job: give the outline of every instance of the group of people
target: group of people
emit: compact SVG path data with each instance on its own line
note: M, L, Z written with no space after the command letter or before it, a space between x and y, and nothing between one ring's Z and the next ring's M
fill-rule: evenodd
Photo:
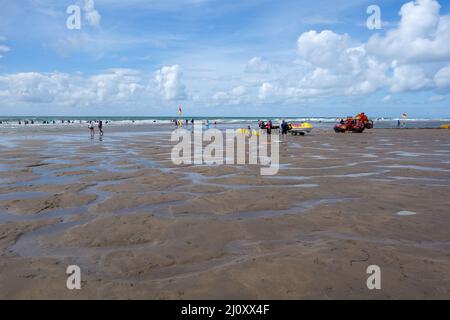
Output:
M184 120L186 121L174 119L172 121L176 127L183 127L183 124L185 124L186 128L189 124L190 123L193 127L195 123L195 120L193 119L190 120L186 119ZM206 120L206 123L205 123L208 130L210 128L210 124L209 120ZM217 126L217 122L215 120L214 125L215 128Z
M266 130L268 135L271 135L272 131L274 128L272 121L272 120L267 121L267 123L261 120L258 120L258 125L260 129L265 130Z
M18 120L17 124L18 123L20 125L33 125L38 122L32 119L30 120ZM76 123L75 120L60 120L62 124L74 124ZM54 120L44 120L43 119L42 124L56 124L56 121ZM82 121L83 120L78 120L81 125ZM0 121L0 124L3 124L3 121ZM96 123L99 121L95 121ZM105 122L108 123L108 121Z
M365 114L363 111L362 113L358 114L355 118L357 122L357 124L362 125L360 126L364 126L369 120L369 119Z
M349 116L346 120L342 119L341 118L340 123L341 125L352 126L359 126L364 127L367 122L369 122L369 119L365 113L363 112L354 117L354 118Z
M258 125L260 129L265 130L266 130L268 135L271 135L273 129L279 129L281 132L282 136L287 136L290 126L285 120L282 120L280 126L274 126L271 119L266 124L264 121L260 120L258 120Z
M90 136L92 140L93 139L95 135L95 130L94 123L97 123L97 125L100 135L100 137L103 137L104 133L103 128L103 123L100 119L100 121L96 122L98 121L92 122L94 121L89 121L88 127L90 132Z

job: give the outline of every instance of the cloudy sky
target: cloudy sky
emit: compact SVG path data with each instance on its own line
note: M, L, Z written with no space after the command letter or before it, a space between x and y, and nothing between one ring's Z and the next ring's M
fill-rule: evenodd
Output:
M374 116L399 116L406 111L411 117L450 117L450 1L418 0L410 2L395 0L244 0L0 0L0 115L176 115L179 105L183 106L185 115L226 116L339 116L365 111ZM376 4L381 10L381 29L370 30L367 26L367 7ZM73 25L73 4L80 9L80 29L67 27Z

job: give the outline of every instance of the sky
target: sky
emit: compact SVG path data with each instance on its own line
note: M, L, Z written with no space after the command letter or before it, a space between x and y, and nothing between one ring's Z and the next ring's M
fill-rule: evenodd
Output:
M395 0L156 0L0 0L0 115L65 116L175 116L181 104L185 116L282 116L289 117L312 116L345 116L364 111L375 117L399 117L404 113L417 118L450 118L450 2L446 0L418 0L410 2ZM367 9L375 4L380 10L380 28L368 28L367 20L373 25L375 12Z

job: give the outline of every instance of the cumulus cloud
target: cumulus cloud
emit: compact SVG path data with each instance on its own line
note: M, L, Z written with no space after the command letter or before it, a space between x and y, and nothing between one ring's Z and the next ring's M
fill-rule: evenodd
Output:
M275 90L274 86L270 83L263 83L259 89L259 93L258 95L259 99L264 100L271 96L275 91Z
M127 100L133 97L143 87L140 83L141 79L134 73L127 72L124 70L113 70L109 71L89 77L82 77L81 75L60 73L39 73L33 72L12 74L0 76L0 86L7 95L10 101L41 103L52 103L52 102L72 105L79 104L83 105L110 102L114 103Z
M183 100L187 98L186 90L184 85L181 80L182 76L181 70L179 65L174 65L172 66L166 66L156 72L155 81L158 87L160 92L164 99L168 101L177 100Z
M237 105L241 104L245 101L247 97L246 92L247 94L247 88L243 86L237 86L228 91L220 91L213 95L212 99L214 103L218 104Z
M400 18L399 24L384 36L378 35L373 36L365 43L359 43L346 34L338 34L330 30L319 31L313 30L301 34L297 41L298 63L304 67L298 72L289 72L279 77L278 81L264 81L258 91L258 98L263 100L278 99L282 96L286 99L301 99L315 97L361 95L366 95L382 89L394 93L427 90L450 90L450 44L450 15L440 16L440 4L434 0L417 0L404 4L399 12ZM259 60L252 59L256 65Z
M392 82L390 90L395 93L407 91L415 91L433 87L433 81L427 77L424 71L421 67L412 65L403 65L395 68L393 77L391 81Z
M450 65L447 66L439 70L436 74L434 78L435 83L437 87L437 88L441 90L450 89Z
M144 98L155 100L159 99L159 87L154 84L150 75L145 75L138 71L129 69L111 69L88 77L81 74L56 73L42 73L32 72L0 75L0 93L3 99L4 105L15 105L16 103L49 104L68 106L98 106L108 105L115 106L135 103ZM164 81L167 98L171 98L176 96L174 87L180 86L176 77L169 71ZM167 69L163 69L158 72L165 73Z
M300 58L315 66L323 68L333 68L340 65L340 63L347 63L349 58L347 52L351 47L351 40L350 36L346 34L342 35L337 34L330 30L326 30L319 33L314 30L304 33L297 39L298 51Z
M194 96L188 96L179 65L166 66L152 74L146 75L123 69L115 69L88 77L79 75L54 73L33 73L0 76L0 95L18 101L53 102L65 99L72 103L85 102L92 98L95 102L132 101L140 95L152 95L152 99L160 99L167 102L195 98L195 102L228 105L237 105L257 101L261 103L282 102L291 103L324 97L341 96L364 96L380 91L386 97L381 101L390 102L390 95L404 92L435 91L437 95L446 95L450 90L450 15L442 15L439 3L435 0L415 0L402 5L399 14L399 23L387 32L371 36L366 42L354 39L348 34L341 34L331 30L312 30L300 34L297 40L297 50L288 62L279 58L276 63L256 56L244 63L240 62L240 74L233 69L217 68L212 78L219 90L214 91L203 83L199 84ZM99 25L101 19L92 0L87 2L83 10L93 13L89 19L92 25ZM0 54L9 48L2 48L0 42ZM192 83L189 87L195 87L197 83ZM195 77L191 72L189 79ZM86 43L92 44L94 40Z
M440 16L440 6L438 2L434 0L417 0L403 5L400 11L401 20L398 27L388 32L385 37L377 35L373 36L367 43L367 47L370 52L382 58L396 60L401 63L415 63L448 60L450 56L450 46L446 45L450 42L450 15Z

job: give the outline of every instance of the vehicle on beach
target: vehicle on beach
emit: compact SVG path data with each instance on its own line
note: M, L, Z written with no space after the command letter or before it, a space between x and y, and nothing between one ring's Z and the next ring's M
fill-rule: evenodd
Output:
M291 134L292 135L300 135L302 136L306 134L311 132L313 128L313 125L307 122L299 124L290 124L288 125L289 131Z
M312 124L307 122L302 122L304 123L286 123L287 125L287 132L288 132L292 135L300 135L302 136L306 134L306 133L310 133L313 129L313 125ZM265 121L260 121L259 126L260 130L265 130L267 127L267 123L263 122ZM278 130L282 131L282 125L272 125L270 130Z
M340 123L336 124L334 127L334 131L337 133L343 133L347 132L360 133L364 132L367 129L371 129L375 126L374 125L373 121L368 119L366 115L362 113L355 117L347 117L347 120L341 119Z

